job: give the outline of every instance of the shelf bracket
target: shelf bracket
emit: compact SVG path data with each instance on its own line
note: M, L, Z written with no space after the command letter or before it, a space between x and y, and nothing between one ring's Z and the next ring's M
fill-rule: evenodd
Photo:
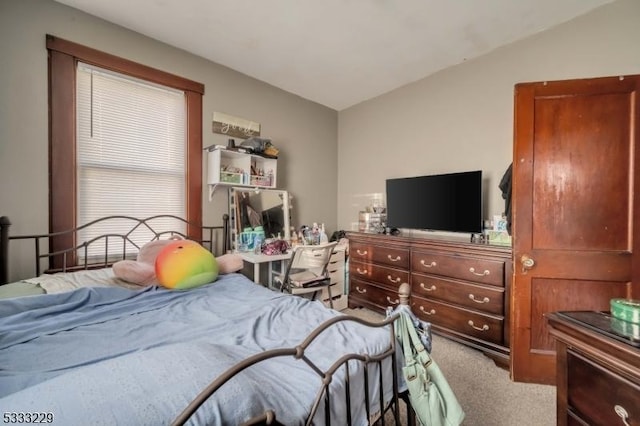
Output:
M208 198L209 202L211 202L213 197L213 195L218 186L218 184L209 184L209 189Z

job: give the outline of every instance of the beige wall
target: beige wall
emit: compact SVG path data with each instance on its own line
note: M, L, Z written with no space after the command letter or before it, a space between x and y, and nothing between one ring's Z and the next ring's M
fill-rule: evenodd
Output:
M8 215L13 224L11 233L18 234L48 231L48 127L47 104L47 52L45 46L45 35L50 34L202 83L206 86L203 101L203 145L226 144L226 137L211 133L211 119L214 111L223 112L262 123L262 137L271 138L280 151L277 180L279 188L289 190L293 196L293 224L297 226L315 221L325 222L328 230L336 230L337 144L337 112L198 57L127 30L50 0L0 0L0 139L0 215ZM207 224L219 224L226 209L226 190L218 189L211 204L204 190L203 221ZM12 278L16 278L24 268L21 260L12 256ZM206 177L206 161L203 172Z
M516 83L522 82L581 78L640 73L640 55L637 50L640 39L640 0L619 0L569 22L434 75L343 111L339 112L338 155L338 225L342 230L357 226L358 212L368 205L372 194L384 194L386 178L482 169L484 173L485 201L485 217L501 213L505 208L498 185L505 170L512 160L513 126L513 90Z
M214 110L261 122L264 137L270 137L281 151L277 185L293 193L294 226L324 220L328 231L352 228L357 222L357 212L367 205L373 194L383 194L386 178L477 169L485 171L485 217L502 212L504 204L497 185L512 157L513 85L520 82L640 73L640 57L637 53L637 42L640 38L640 1L620 0L572 21L345 110L338 113L221 66L49 0L0 0L0 199L0 214L11 217L13 234L48 230L47 148L48 134L47 99L47 58L44 38L47 33L170 72L205 84L203 144L226 143L226 138L211 133L210 122ZM203 192L205 223L218 223L225 206L226 191L218 191L211 204ZM18 259L12 258L14 279L23 266Z

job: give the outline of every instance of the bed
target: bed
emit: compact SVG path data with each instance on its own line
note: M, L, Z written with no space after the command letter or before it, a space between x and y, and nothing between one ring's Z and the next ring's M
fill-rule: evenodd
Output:
M19 423L151 425L168 424L222 425L227 424L346 424L365 425L388 421L399 424L399 398L403 398L397 372L401 362L392 325L395 316L376 324L326 308L322 303L268 290L238 273L221 274L214 282L188 290L170 290L157 286L134 288L120 285L109 277L110 265L117 259L127 258L139 244L133 241L131 228L150 233L152 240L176 233L196 240L214 252L220 243L226 251L227 226L198 228L183 222L178 231L156 230L149 219L132 219L124 232L109 231L109 244L102 235L78 243L77 230L69 231L70 249L42 250L42 246L51 247L49 234L10 237L7 217L0 218L0 281L8 282L9 244L28 241L35 245L36 281L22 280L0 286L15 290L25 285L29 290L0 299L0 407ZM122 254L86 255L94 242L103 247L123 247ZM51 278L71 281L69 288L46 291ZM407 288L400 299L408 304ZM55 256L59 262L47 261Z

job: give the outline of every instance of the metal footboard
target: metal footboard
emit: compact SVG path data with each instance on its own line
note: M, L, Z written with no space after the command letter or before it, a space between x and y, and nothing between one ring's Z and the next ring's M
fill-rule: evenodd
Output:
M385 412L392 410L395 424L400 424L399 415L399 397L397 375L396 342L393 323L400 314L396 314L380 322L376 323L348 315L338 316L326 321L319 326L302 342L294 347L270 350L258 353L245 359L227 370L206 387L185 409L174 421L171 425L176 426L185 424L204 402L226 383L244 370L254 366L266 360L281 357L291 357L307 364L321 379L322 383L317 393L310 412L305 420L305 425L311 425L324 399L324 411L327 426L331 425L331 408L332 398L330 387L336 373L341 368L345 368L345 389L347 413L347 418L339 424L353 425L351 402L351 370L349 364L354 361L362 363L364 367L362 371L365 392L364 399L367 417L371 423L385 424ZM380 354L363 354L351 353L342 355L324 371L306 355L306 350L313 341L326 330L338 323L349 321L377 328L389 326L389 335L390 343L388 348ZM369 381L369 369L372 364L376 364L379 372L377 379L380 412L372 413L372 402L369 396L371 387ZM277 414L272 410L268 410L258 416L248 420L244 424L248 425L269 424L277 424ZM384 383L382 364L385 360L390 360L392 365L392 383ZM392 400L385 404L384 397L385 386L391 386L393 390Z

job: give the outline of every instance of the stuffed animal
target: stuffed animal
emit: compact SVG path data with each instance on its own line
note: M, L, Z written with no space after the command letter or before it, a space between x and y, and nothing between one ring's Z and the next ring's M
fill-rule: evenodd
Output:
M170 239L152 241L144 245L140 250L135 261L133 260L124 260L117 262L113 265L113 272L116 277L133 284L142 286L159 285L163 285L156 274L156 261L162 251L166 248L177 242L184 242L188 241L197 245L207 253L212 254L195 242L188 240L184 240L178 237L173 237ZM243 266L242 258L236 254L226 254L213 259L217 265L217 272L214 278L207 282L214 281L219 274L225 274L240 271ZM189 262L185 260L182 264L176 263L178 270L185 271ZM192 288L190 287L175 287L178 288ZM172 281L174 285L179 281ZM197 265L192 256L192 261ZM203 254L200 259L204 259ZM187 279L184 275L182 279ZM165 281L167 284L171 281Z
M157 279L162 286L173 289L184 289L191 288L215 281L218 275L218 265L214 255L199 244L190 240L183 240L181 241L176 241L166 246L158 255L155 262L155 271Z

